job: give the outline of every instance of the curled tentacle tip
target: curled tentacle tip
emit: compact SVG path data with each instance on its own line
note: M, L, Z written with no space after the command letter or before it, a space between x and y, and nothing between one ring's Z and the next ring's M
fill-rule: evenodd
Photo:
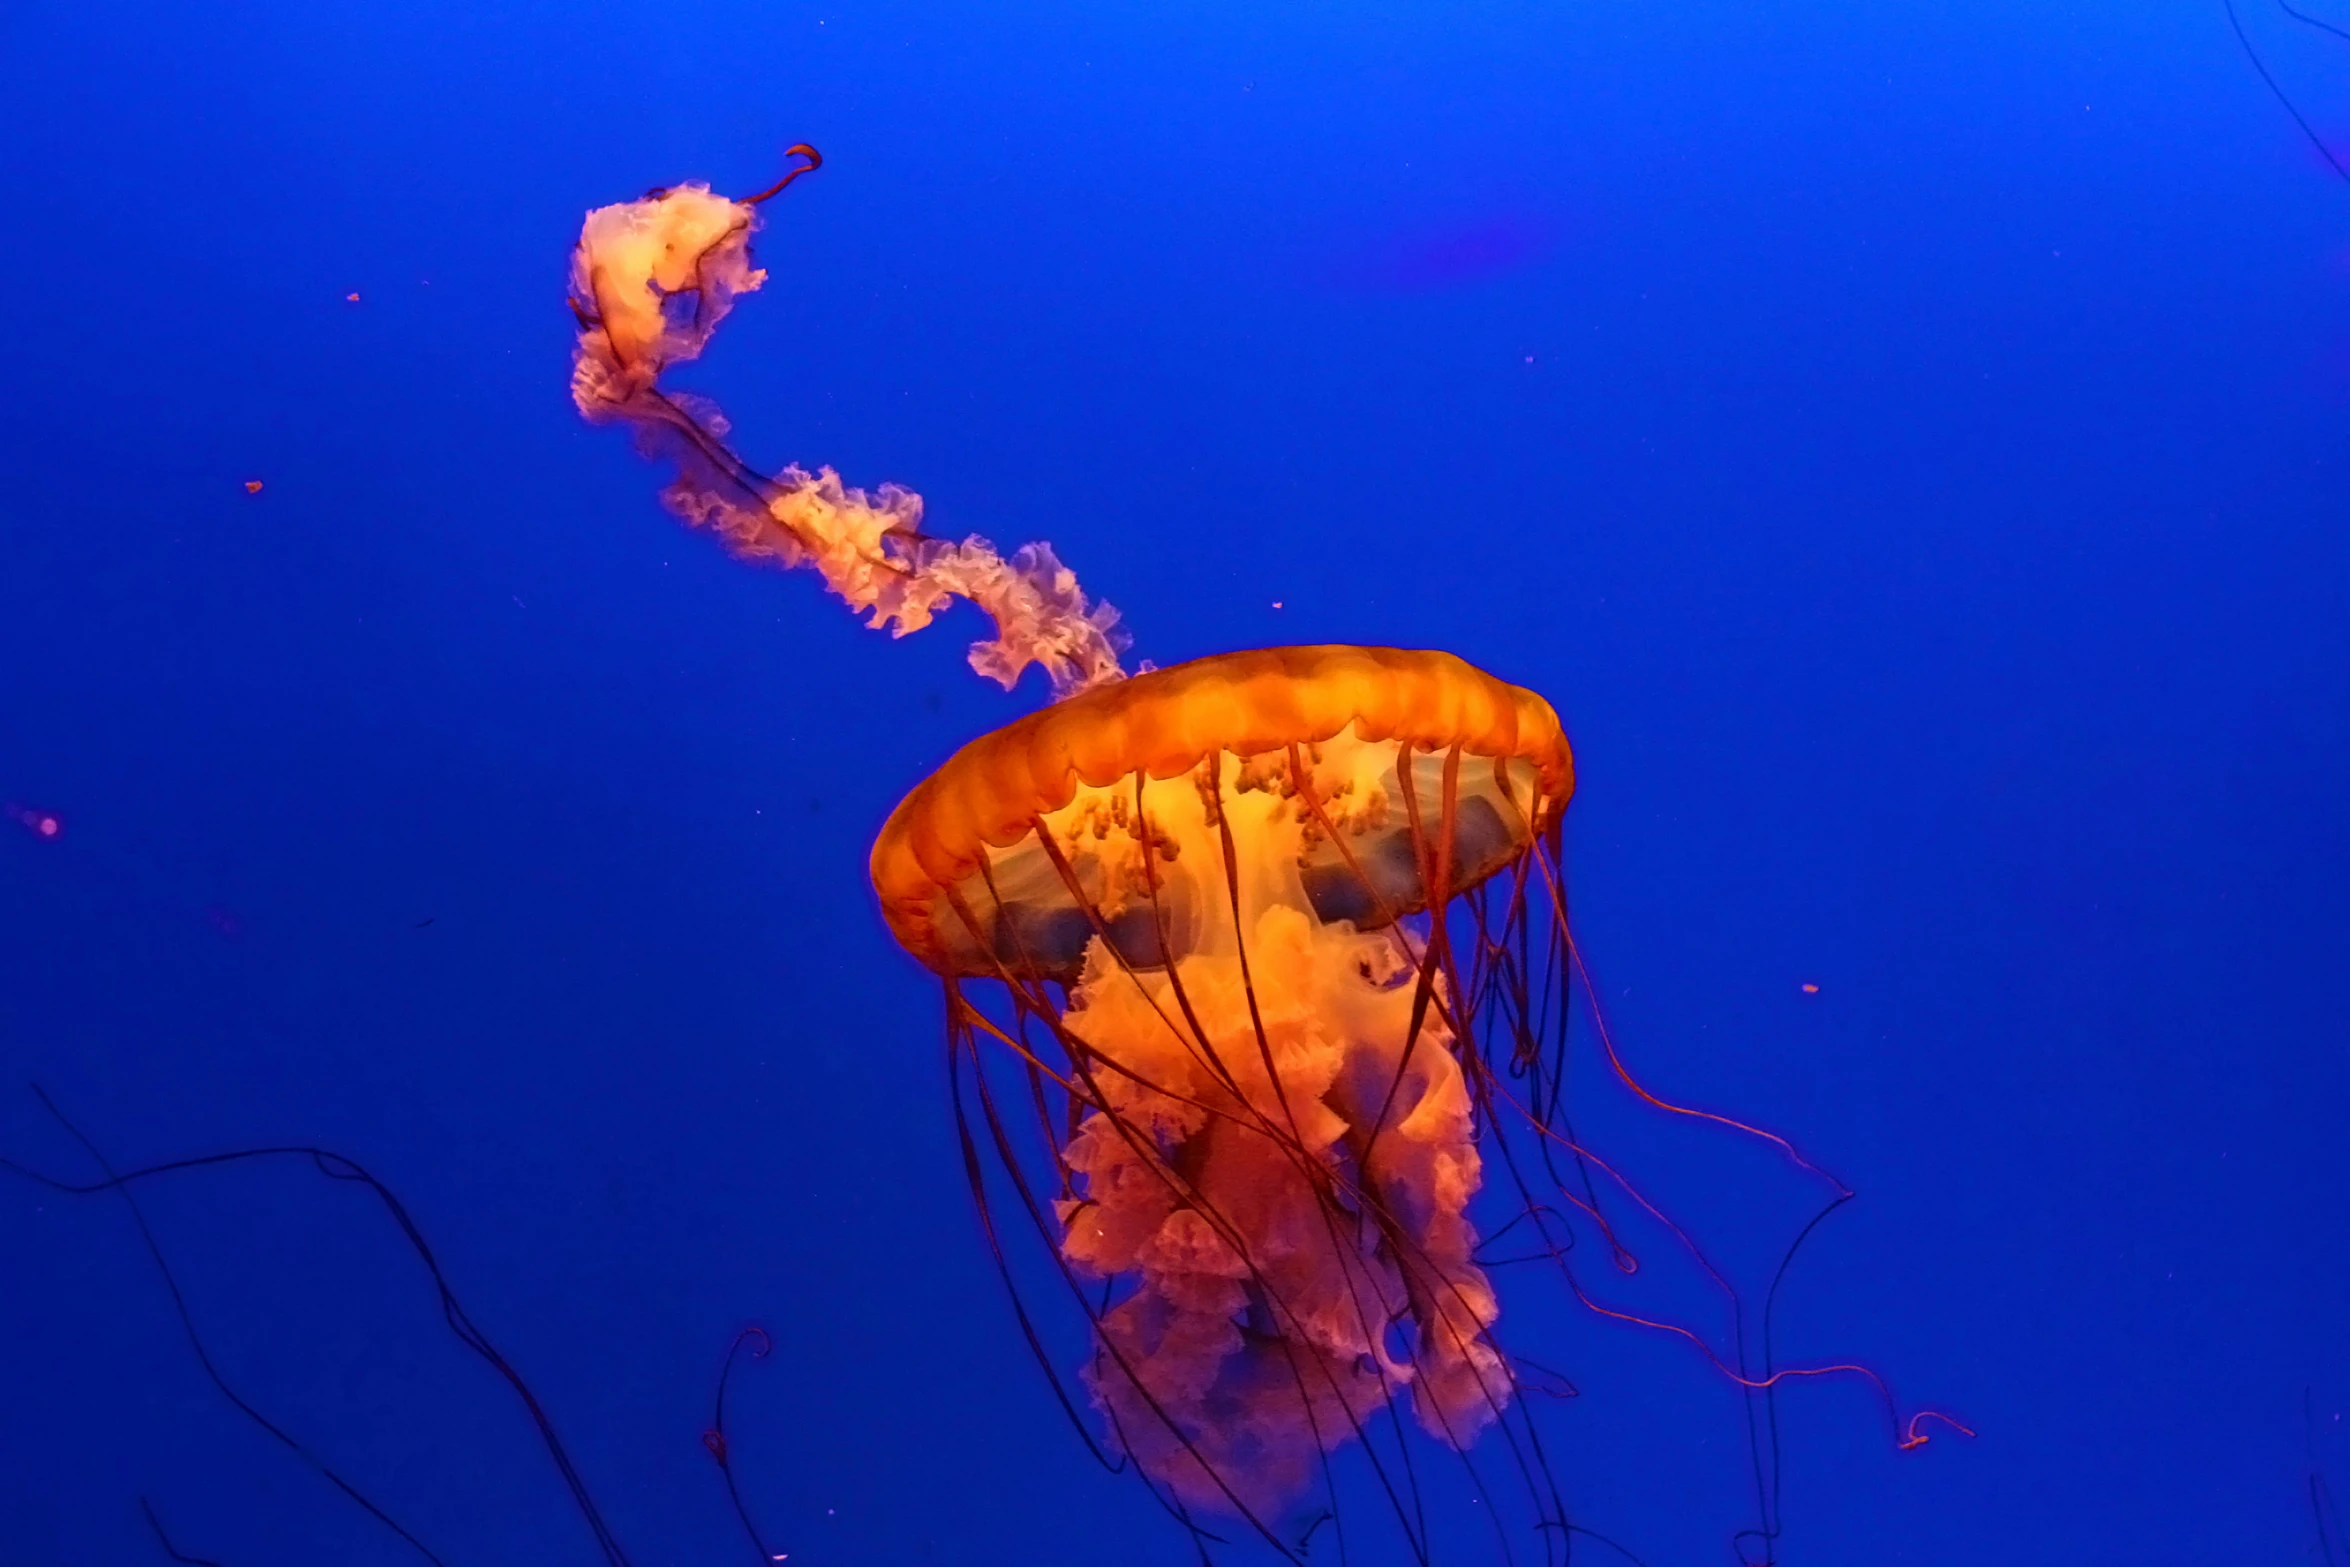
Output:
M1939 1411L1930 1409L1920 1411L1911 1418L1905 1429L1905 1436L1897 1444L1900 1450L1906 1451L1926 1444L1931 1438L1922 1428L1927 1420L1939 1421L1961 1435L1972 1439L1979 1435L1975 1430L1954 1418Z
M787 159L795 157L805 158L805 162L789 168L777 182L759 193L741 199L740 205L755 205L777 195L799 177L822 166L823 157L811 144L799 143L786 148L784 155Z

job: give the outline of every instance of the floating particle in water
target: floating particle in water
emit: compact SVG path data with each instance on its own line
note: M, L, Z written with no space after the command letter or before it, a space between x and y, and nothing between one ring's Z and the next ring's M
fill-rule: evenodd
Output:
M62 821L55 812L11 803L4 807L6 814L37 836L46 840L55 840L62 834Z

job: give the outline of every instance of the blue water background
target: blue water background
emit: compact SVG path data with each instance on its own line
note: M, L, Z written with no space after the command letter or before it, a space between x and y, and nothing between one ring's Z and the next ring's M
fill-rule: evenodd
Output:
M655 471L568 405L564 265L583 210L687 177L752 189L804 138L829 161L769 208L768 284L681 383L720 399L748 456L918 488L935 532L1051 540L1159 664L1237 647L1336 640L1451 649L1557 703L1583 768L1567 841L1581 933L1625 1048L1660 1089L1781 1128L1861 1192L1809 1245L1781 1306L1783 1352L1860 1361L1981 1432L1902 1454L1863 1385L1814 1384L1783 1400L1790 1563L2293 1563L2315 1559L2310 1469L2350 1486L2350 1029L2350 447L2350 189L2300 136L2212 4L1522 6L170 5L93 0L0 16L0 282L11 362L0 476L0 796L64 830L0 818L0 1151L75 1175L90 1166L20 1085L35 1078L119 1162L268 1142L323 1142L365 1160L409 1201L473 1313L533 1381L638 1562L748 1559L699 1435L727 1340L756 1320L779 1348L736 1382L731 1424L745 1494L792 1563L1186 1563L1190 1548L1136 1486L1093 1469L1028 1360L979 1240L951 1141L937 988L887 938L863 878L870 837L896 798L959 743L1041 702L970 676L968 610L903 643L861 629L809 580L740 566L658 510ZM282 1166L199 1174L148 1190L148 1209L223 1368L453 1563L587 1563L593 1550L511 1393L448 1338L413 1260L363 1196ZM0 1187L0 1564L161 1561L135 1503L148 1496L185 1550L238 1566L418 1561L227 1407L204 1381L122 1207ZM1541 1415L1577 1517L1659 1564L1723 1562L1752 1509L1737 1395L1684 1346L1587 1318L1525 1272L1505 1277L1505 1329L1582 1388ZM1766 1148L1653 1120L1589 1078L1592 1125L1754 1289L1817 1196ZM2244 23L2313 126L2350 160L2350 46L2248 0ZM1493 1560L1487 1535L1448 1514L1445 1561Z

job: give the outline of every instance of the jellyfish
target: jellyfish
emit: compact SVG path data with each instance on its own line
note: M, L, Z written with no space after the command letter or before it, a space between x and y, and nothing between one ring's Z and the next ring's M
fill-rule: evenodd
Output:
M1851 1194L1774 1134L1654 1096L1629 1073L1600 1022L1567 919L1561 828L1575 762L1551 704L1446 652L1329 646L1240 651L1128 675L1117 612L1088 598L1047 543L1002 556L976 535L952 543L924 532L921 498L899 485L852 489L830 468L764 474L736 454L717 408L662 383L766 277L749 256L761 204L821 161L805 146L777 186L739 201L687 183L588 213L572 264L575 404L676 465L663 501L744 559L812 570L870 624L905 636L964 599L993 621L969 662L1007 688L1041 665L1054 703L967 745L897 805L873 845L870 874L888 930L943 983L954 1119L977 1212L1031 1349L1098 1455L1135 1470L1205 1547L1215 1520L1237 1518L1293 1561L1337 1492L1334 1465L1364 1456L1419 1561L1431 1551L1409 1444L1432 1438L1496 1498L1472 1450L1491 1449L1553 1546L1575 1531L1527 1410L1530 1393L1572 1391L1564 1377L1504 1343L1489 1244L1506 1230L1519 1260L1550 1263L1576 1301L1601 1316L1680 1336L1753 1397L1796 1375L1858 1374L1892 1396L1866 1367L1775 1365L1766 1313L1759 1366L1746 1350L1736 1291L1693 1239L1573 1131L1562 1094L1579 997L1614 1076L1645 1105L1765 1139L1843 1198ZM1595 1239L1620 1279L1637 1269L1634 1230L1661 1235L1722 1290L1733 1329L1720 1337L1639 1311L1583 1276L1577 1235ZM1087 1327L1073 1381L1010 1247L1024 1229ZM1775 1481L1762 1489L1760 1541L1775 1537ZM1920 1413L1899 1429L1902 1446L1921 1444Z
M1267 1529L1313 1483L1318 1464L1398 1400L1444 1445L1461 1451L1510 1408L1517 1374L1491 1335L1500 1310L1467 1208L1484 1180L1477 1125L1494 1113L1496 1088L1470 1008L1513 968L1521 938L1554 896L1560 817L1574 786L1572 755L1551 705L1446 653L1329 646L1262 650L1206 658L1085 693L968 744L897 806L874 845L870 874L897 941L944 980L951 1036L960 1057L984 1034L1010 1047L1024 1067L1038 1122L1022 1151L990 1096L981 1114L1093 1329L1084 1382L1113 1442L1186 1513L1240 1513ZM1471 910L1475 942L1457 941L1447 907ZM1002 1021L974 998L991 986L1010 1001Z

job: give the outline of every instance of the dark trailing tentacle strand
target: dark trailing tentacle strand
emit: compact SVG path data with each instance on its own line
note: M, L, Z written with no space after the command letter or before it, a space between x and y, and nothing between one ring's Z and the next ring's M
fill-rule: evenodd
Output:
M186 1554L179 1549L168 1534L148 1499L143 1496L138 1499L141 1512L165 1554L171 1561L193 1567L224 1567L213 1559Z
M65 1195L92 1195L112 1191L123 1197L157 1267L203 1371L229 1402L427 1560L439 1564L443 1560L352 1484L238 1394L219 1371L197 1331L190 1308L131 1189L136 1183L177 1172L288 1157L301 1157L329 1179L366 1186L382 1204L430 1276L447 1326L463 1344L497 1371L524 1405L608 1567L629 1567L629 1559L603 1517L545 1408L519 1373L467 1314L419 1226L392 1190L352 1158L315 1145L266 1146L166 1161L118 1173L36 1083L31 1090L52 1116L87 1150L107 1178L93 1183L70 1183L0 1156L0 1168Z
M744 1346L755 1338L757 1344L751 1350L751 1359L764 1360L772 1351L772 1339L765 1329L754 1325L742 1329L731 1343L719 1375L711 1424L702 1435L702 1443L718 1466L737 1518L763 1564L785 1559L770 1549L756 1526L741 1495L731 1461L731 1449L725 1426L725 1406L732 1373Z
M2350 168L2345 167L2296 107L2270 72L2251 42L2241 23L2232 0L2222 1L2233 32L2256 72L2315 149L2345 182L2350 182ZM2331 32L2340 31L2291 11L2291 7L2281 7L2290 15Z
M119 1175L105 1156L35 1082L30 1088L50 1115L85 1151L106 1177L101 1182L78 1184L52 1178L9 1160L0 1160L0 1166L62 1194L89 1195L112 1191L122 1199L161 1278L199 1366L218 1392L237 1410L435 1567L445 1567L442 1558L339 1472L238 1393L218 1367L195 1324L192 1311L164 1252L131 1188L132 1182L177 1166L152 1167Z

